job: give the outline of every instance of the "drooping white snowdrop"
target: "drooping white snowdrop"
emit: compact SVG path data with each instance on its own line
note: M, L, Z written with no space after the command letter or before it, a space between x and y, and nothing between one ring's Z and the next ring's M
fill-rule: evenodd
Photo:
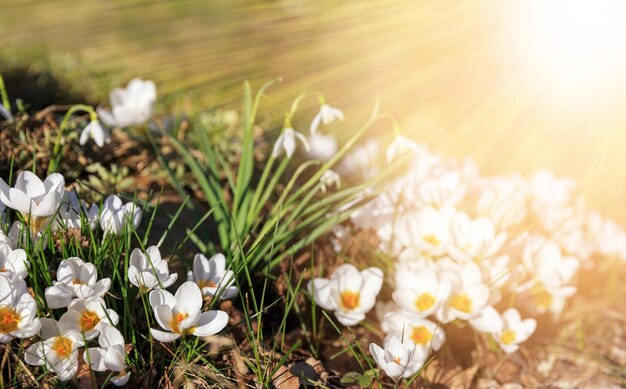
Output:
M395 311L386 314L381 323L381 329L389 336L404 337L411 340L416 345L414 363L409 371L409 375L414 374L423 364L427 359L431 351L436 351L440 349L446 339L445 333L437 324L418 315L404 311Z
M324 124L326 126L331 124L336 121L344 121L344 114L340 109L332 107L327 104L322 104L319 111L316 115L312 121L310 128L311 134L316 134L320 123Z
M124 347L124 339L119 330L112 326L105 326L102 330L98 338L99 347L91 347L85 350L83 359L90 362L90 366L92 370L101 372L106 370L118 373L111 377L111 382L117 386L122 386L126 384L130 377L130 372L126 372L126 364L125 360L126 354Z
M25 282L15 274L6 272L7 273L0 273L0 343L6 343L15 338L27 338L35 335L39 332L40 326L40 321L36 316L37 306L35 300L29 293Z
M119 317L115 311L111 309L107 309L105 301L101 298L97 297L86 299L76 299L72 301L68 307L68 311L61 316L59 323L63 324L64 328L71 328L81 333L88 340L93 339L99 335L102 329L108 326L114 326L119 322Z
M170 274L168 264L166 260L162 259L158 247L154 246L147 247L145 254L138 248L133 250L130 257L130 262L128 270L128 275L129 281L143 291L148 291L156 287L166 288L170 286L176 281L178 274Z
M324 193L328 190L326 189L332 185L339 189L341 185L341 179L338 173L337 173L332 170L326 170L320 177L320 190Z
M518 311L514 308L508 308L502 315L504 325L502 331L495 333L494 336L495 340L506 353L512 353L518 350L520 344L524 342L532 335L536 328L537 323L535 319L531 318L522 320Z
M400 134L397 134L392 142L388 147L386 151L386 155L387 163L391 163L397 155L401 155L410 152L414 152L419 150L419 145L410 139Z
M392 295L395 302L403 309L424 317L428 316L434 313L440 305L446 301L451 291L451 283L446 279L439 280L437 273L432 267L423 267L415 272L407 271L403 271L403 267L396 268L396 287Z
M316 160L320 160L325 162L331 159L337 153L338 149L338 143L335 137L330 135L320 134L315 134L309 136L307 140L310 148L306 155L307 158Z
M0 273L8 272L17 275L21 280L25 279L28 274L28 267L29 263L26 252L22 249L10 250L10 247L9 250L0 249Z
M45 296L48 307L54 309L63 308L68 307L73 299L87 299L97 297L102 297L108 292L111 285L111 278L105 278L98 280L97 270L94 264L86 262L77 257L72 257L62 261L58 266L56 276L57 280L49 287L45 291Z
M157 321L163 330L151 328L150 332L155 339L162 342L171 342L186 334L201 337L211 336L220 332L228 323L229 318L227 313L219 310L201 311L203 302L202 293L197 284L191 281L187 281L180 286L175 295L163 290L153 290L150 294L149 299Z
M36 234L42 230L50 219L57 211L63 198L65 182L63 176L57 173L51 174L43 181L30 171L22 171L17 177L14 188L9 187L4 180L0 179L0 200L7 206L21 213L25 221L29 223L31 231Z
M104 144L110 142L111 138L109 131L102 127L96 115L96 117L91 118L90 122L85 127L82 131L79 139L79 143L81 146L85 145L90 138L92 138L98 147L102 148Z
M188 280L196 283L202 292L204 297L210 297L219 296L220 299L228 299L236 296L238 292L238 288L234 285L235 281L235 277L232 270L226 270L226 259L223 254L219 253L208 259L203 254L196 254L194 258L192 271L188 271Z
M295 131L293 128L289 127L284 129L280 136L277 139L273 147L272 156L277 159L283 152L286 154L287 158L291 158L295 151L298 140L307 152L311 149L305 136Z
M101 227L105 233L105 235L110 233L119 234L123 232L126 225L129 224L136 228L138 227L141 221L142 212L140 206L132 202L124 203L117 195L110 195L105 200L102 207L102 211L100 217L100 223Z
M143 124L149 120L153 114L153 108L156 101L156 87L153 81L135 78L129 82L126 88L114 88L110 93L109 97L111 108L111 112L105 110L100 108L97 111L99 117L106 125L117 127L129 127Z
M396 382L403 377L407 368L413 359L415 351L415 344L409 339L402 340L396 336L392 336L384 343L384 349L372 342L369 347L370 352L377 364L388 376Z
M26 363L35 366L45 366L50 370L54 371L60 381L68 381L74 377L78 368L78 348L83 346L83 339L81 334L73 328L69 327L65 324L49 318L41 319L41 336L42 340L29 346L24 355Z
M497 234L493 223L490 219L483 217L479 217L475 219L470 219L468 215L462 212L458 212L452 221L451 226L451 230L452 242L448 248L448 252L450 256L460 262L474 261L479 262L484 259L489 258L497 254L504 244L507 236L505 232Z
M99 207L95 204L91 205L90 207L84 202L80 200L74 191L67 191L65 195L64 199L59 209L54 227L59 229L59 227L81 229L84 221L87 223L92 230L96 228L99 222Z
M333 311L339 322L346 326L355 326L364 319L366 314L375 306L377 296L383 284L383 271L375 266L360 271L351 264L343 264L337 267L329 279L321 278L315 278L308 283L308 290L313 296L317 305L326 310Z

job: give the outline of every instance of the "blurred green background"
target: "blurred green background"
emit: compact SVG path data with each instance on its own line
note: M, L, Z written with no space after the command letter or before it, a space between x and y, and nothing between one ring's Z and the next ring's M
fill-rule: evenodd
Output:
M301 89L323 92L330 104L346 110L348 131L370 112L377 92L381 98L383 111L397 116L406 134L438 151L458 157L475 157L485 173L531 172L542 166L577 179L592 206L626 222L626 156L626 132L622 128L626 118L626 83L618 76L590 91L567 88L544 79L532 60L523 18L524 1L476 0L464 1L382 0L360 1L303 0L123 1L31 1L1 0L0 17L0 67L3 74L17 67L31 71L49 71L74 96L84 96L92 104L105 103L110 89L136 77L153 79L157 84L160 109L193 109L198 101L204 107L237 107L243 80L251 80L254 87L281 76L284 82L270 90L270 96L260 109L277 119ZM305 132L310 116L303 116L298 128ZM312 98L306 114L311 114L317 101Z

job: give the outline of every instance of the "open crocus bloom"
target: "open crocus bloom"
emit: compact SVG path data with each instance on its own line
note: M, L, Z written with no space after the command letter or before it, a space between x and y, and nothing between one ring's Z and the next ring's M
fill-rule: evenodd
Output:
M417 315L403 311L394 311L386 314L383 319L381 325L381 329L389 336L405 337L411 340L415 345L416 349L415 354L415 358L419 365L413 373L425 362L430 352L439 350L445 341L446 337L444 331L434 323Z
M149 299L158 323L165 331L151 328L150 332L154 338L162 342L170 342L176 340L184 334L201 337L210 336L220 332L228 323L229 318L227 313L219 310L201 312L203 302L202 293L197 284L191 281L187 281L180 286L175 295L163 290L153 290L150 294Z
M201 290L204 297L211 297L218 296L222 299L228 299L236 296L238 289L233 283L235 282L234 273L230 270L226 270L226 259L223 254L219 253L208 259L203 254L196 254L193 263L193 271L188 272L188 281L192 281L196 283Z
M91 263L86 263L81 259L77 257L73 257L62 261L57 270L57 280L53 286L46 288L45 293L46 300L48 307L54 309L67 307L74 298L85 299L96 297L103 297L108 291L111 285L111 281L109 277L97 281L97 271L95 266Z
M21 213L24 219L29 223L31 231L35 234L41 231L47 222L57 211L61 203L64 191L65 182L63 176L57 173L51 174L43 181L30 171L22 171L18 176L14 187L11 188L0 178L0 201L9 207Z
M445 271L440 274L442 278L447 280L451 283L452 287L447 303L441 305L437 312L437 318L443 323L447 323L457 318L464 320L468 320L476 315L487 305L489 297L490 291L488 287L482 283L482 277L480 269L474 262L468 262L458 268L457 272Z
M284 151L287 157L287 158L291 158L296 149L297 139L301 142L306 152L310 151L309 145L307 139L303 135L296 131L290 127L285 129L277 139L275 143L273 148L272 155L275 158L279 157Z
M424 255L435 257L445 254L450 238L450 221L454 214L454 209L450 208L437 209L430 207L425 207L416 212L408 214L406 218L399 218L397 236L403 247L412 247L419 251Z
M124 339L119 330L111 326L105 326L102 330L98 339L100 347L91 347L84 351L83 359L90 362L91 369L95 371L111 371L119 373L111 378L112 383L117 386L122 386L126 384L130 377L130 373L126 371L126 364L125 360L126 354L124 347Z
M449 255L460 262L465 262L473 260L479 263L482 259L489 258L497 253L502 247L508 234L504 233L496 234L494 223L490 219L483 217L479 217L475 219L470 219L468 215L462 212L458 212L454 218L451 225L452 243L448 250Z
M116 88L111 91L109 98L111 106L111 113L101 108L97 110L98 116L102 119L104 123L110 126L125 127L140 125L149 120L152 116L154 104L156 100L156 87L153 81L147 80L146 81L135 78L129 82L126 88Z
M396 273L396 288L392 295L395 302L405 310L412 312L423 317L433 314L442 302L446 301L451 290L451 284L446 280L439 281L436 271L430 267L424 267L415 272L403 271L399 267Z
M402 341L397 336L392 336L385 342L384 349L377 345L378 344L371 343L369 348L372 356L380 368L384 370L387 375L395 381L399 380L403 376L408 365L412 362L415 351L415 344L409 339L405 339Z
M45 318L41 320L41 335L42 341L32 344L25 352L25 362L31 365L38 366L45 365L56 373L59 380L64 381L68 381L74 377L78 368L78 348L83 345L83 340L81 334L77 331L71 328L67 327L63 324L52 319Z
M24 281L14 274L8 273L0 273L0 343L6 343L10 341L14 338L26 338L36 335L40 328L40 322L36 315L37 306L35 300L28 292L26 284Z
M72 301L68 307L68 311L62 315L59 321L66 328L74 329L84 335L85 339L90 340L98 336L103 328L109 325L115 325L119 322L119 317L116 312L111 309L107 309L105 301L101 298L96 297L84 300L78 299Z
M310 129L311 134L316 134L318 128L321 122L325 125L329 125L337 120L342 121L344 120L344 115L342 111L336 108L331 107L327 104L322 104L318 113L314 118L311 124Z
M162 259L159 249L155 246L149 246L144 254L139 248L134 249L130 257L130 264L128 270L128 278L131 283L143 290L150 290L156 287L166 288L172 285L177 279L178 274L169 274L168 262Z
M100 217L100 223L105 235L111 233L118 234L122 233L127 222L129 222L134 228L138 227L141 221L142 212L140 207L136 203L131 202L124 204L118 196L114 195L110 195L105 199Z
M528 339L536 329L536 320L531 318L522 320L518 311L514 308L508 308L502 315L502 317L504 324L502 331L494 334L495 339L505 353L514 353L519 347L519 345Z
M308 290L314 297L316 302L320 307L334 312L339 322L344 325L349 326L356 325L365 318L365 314L373 308L376 302L376 298L383 284L383 271L375 266L360 271L351 264L343 264L336 268L330 279L316 278L310 281L308 285Z
M0 249L0 273L9 272L15 275L21 279L25 279L28 273L28 261L27 256L25 251L21 249L12 250L7 250Z

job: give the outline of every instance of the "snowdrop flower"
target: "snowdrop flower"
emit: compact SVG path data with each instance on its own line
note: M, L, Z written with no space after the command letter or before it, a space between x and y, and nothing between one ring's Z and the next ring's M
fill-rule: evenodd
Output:
M111 106L111 113L100 108L97 110L98 116L102 119L104 123L110 126L123 127L128 127L142 124L149 120L152 116L154 104L156 100L156 87L153 81L148 80L146 81L135 78L129 82L126 88L116 88L111 91L109 98Z
M417 315L402 311L396 311L386 314L381 324L381 329L389 336L405 337L411 340L416 346L414 363L409 370L409 375L413 375L423 364L427 359L431 351L436 351L441 348L446 339L445 334L441 328L431 321L425 319Z
M29 293L25 282L16 275L11 273L0 273L0 343L6 343L15 338L27 338L36 335L40 328L40 321L36 316L37 306L35 300Z
M124 347L124 339L119 330L111 326L105 326L102 330L98 339L100 347L91 347L84 351L83 358L86 361L90 361L90 366L93 371L111 371L119 373L111 378L111 382L117 386L122 386L126 384L130 377L130 372L126 372L126 364L125 360L126 354Z
M188 280L196 283L201 290L204 297L213 297L217 295L221 299L228 299L237 295L238 291L237 286L233 285L235 280L234 273L230 270L226 270L226 259L223 254L219 253L208 259L203 254L196 254L193 263L193 270L188 272Z
M307 158L324 161L325 162L329 160L337 153L338 149L338 143L334 136L328 135L319 134L315 134L308 137L308 143L311 149L306 153Z
M62 227L69 228L81 229L83 220L83 215L92 230L96 228L98 224L99 208L95 204L90 207L88 207L86 203L80 201L78 197L74 191L67 191L65 197L65 198L59 210L54 228Z
M407 367L414 357L415 349L415 345L409 338L402 341L397 336L392 336L385 342L384 349L374 343L370 344L369 349L372 356L380 368L384 370L387 375L396 382L403 376Z
M451 225L452 244L448 248L448 252L450 256L460 262L474 261L479 262L483 259L489 258L497 253L502 247L506 240L507 234L503 232L496 235L494 223L489 218L481 217L472 220L466 213L459 212L454 218Z
M138 227L141 221L142 212L139 206L132 202L124 204L118 196L114 195L110 195L105 199L100 217L100 224L105 234L113 233L114 234L119 234L123 231L127 221L131 223L134 228Z
M14 187L11 188L0 178L0 200L7 206L21 213L23 217L29 224L32 232L36 234L41 231L51 216L55 214L61 203L64 191L65 182L63 176L57 173L50 174L43 182L31 171L22 171L18 176Z
M128 278L131 283L144 291L148 291L156 287L166 288L172 285L177 279L178 274L169 274L169 270L167 261L161 259L161 255L159 250L155 245L147 248L145 254L138 248L134 249L130 257L130 263L128 271Z
M106 302L101 298L95 297L84 300L80 299L73 300L68 307L68 311L62 315L59 321L64 327L73 329L84 335L85 339L90 340L98 336L103 328L110 325L115 325L119 322L119 317L115 311L106 308Z
M41 320L41 336L42 340L31 345L25 352L25 362L31 365L38 366L44 365L49 369L54 371L60 381L68 381L74 377L78 368L78 348L83 346L83 339L81 334L74 329L52 319L45 318Z
M316 278L310 281L308 285L308 290L314 297L316 303L324 309L334 312L339 322L346 326L355 326L365 318L365 314L373 308L376 302L376 298L383 284L383 271L375 266L360 271L351 264L343 264L336 268L330 279Z
M202 293L197 284L191 281L187 281L180 286L175 295L163 290L153 290L149 297L157 322L165 331L151 328L150 332L154 338L162 342L171 342L185 334L201 337L211 336L220 332L228 323L229 318L227 312L216 310L201 312L203 302Z
M287 158L291 158L296 148L297 140L301 142L305 150L307 153L310 149L307 139L301 134L297 132L292 128L288 126L282 133L278 138L275 143L273 148L272 155L275 158L279 157L282 153L284 151L287 157Z
M90 123L83 129L78 143L82 146L86 144L90 137L93 139L98 147L103 147L105 143L109 143L111 139L109 132L103 128L97 117L92 117Z
M69 307L68 306L74 298L83 299L87 299L95 297L103 297L108 291L111 285L110 278L97 279L97 268L91 263L87 263L77 257L72 257L62 261L58 267L56 276L57 280L49 287L45 291L45 296L48 307L54 309Z
M504 325L503 330L493 335L495 339L505 353L514 353L519 347L519 345L528 339L532 335L536 328L537 321L531 318L522 320L518 311L514 308L508 308L502 315Z
M336 108L331 107L327 104L321 104L320 110L314 118L311 124L310 129L310 134L316 134L318 128L321 122L326 126L338 120L343 122L344 118L344 115L342 111Z
M325 193L327 190L327 186L333 185L333 184L338 188L340 188L341 184L340 178L339 174L331 170L327 170L321 175L320 179L320 183L321 185L320 190Z
M403 135L397 134L392 143L388 147L386 151L386 155L387 163L391 163L396 155L400 155L409 152L414 152L420 149L418 144Z
M11 250L7 253L0 249L0 273L9 272L24 280L28 274L28 266L29 262L25 251L21 249Z
M425 267L420 269L416 272L403 271L399 267L396 272L396 288L392 295L394 300L402 309L425 317L434 313L441 303L446 301L451 291L451 283L446 280L439 280L437 273L434 269Z

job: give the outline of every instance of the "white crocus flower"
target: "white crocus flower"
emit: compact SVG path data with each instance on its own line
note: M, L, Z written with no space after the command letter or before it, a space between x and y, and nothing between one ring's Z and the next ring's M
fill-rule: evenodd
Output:
M228 323L229 318L226 312L218 310L201 312L203 302L202 293L197 284L191 281L187 281L180 286L175 295L163 290L155 290L151 292L149 297L157 322L166 331L151 328L150 332L154 338L162 342L171 342L185 334L201 337L211 336L220 332Z
M13 188L9 187L4 180L0 179L0 200L7 206L21 213L24 219L29 223L31 231L36 234L42 230L48 221L57 211L61 203L63 196L65 182L63 176L57 173L50 174L43 182L31 171L22 171L18 176Z
M41 320L41 336L42 340L31 345L25 352L25 362L31 365L38 366L45 366L49 369L54 371L60 381L68 381L74 377L78 368L78 348L83 346L83 339L81 334L74 329L52 319L45 318Z
M381 323L381 329L389 336L404 337L411 340L416 345L414 361L408 369L408 375L413 375L423 364L427 359L431 351L436 351L440 349L446 339L444 331L432 321L423 318L417 315L403 311L397 311L386 314Z
M208 259L203 254L196 254L193 263L193 270L188 272L188 280L196 283L201 290L204 297L210 297L219 296L220 299L228 299L237 295L238 291L237 286L233 285L235 281L234 273L230 270L226 270L226 259L223 254L219 253Z
M287 157L287 158L291 158L296 149L297 139L301 142L305 150L307 153L310 149L307 139L301 134L297 132L292 128L288 126L281 134L276 141L273 148L272 155L275 158L279 157L282 153L284 151Z
M49 308L55 309L68 307L74 298L83 299L87 299L95 297L102 297L107 293L111 286L111 282L110 278L105 278L98 280L97 270L94 264L85 262L81 259L77 257L72 257L62 261L58 266L56 276L57 280L49 287L45 291L45 297Z
M396 288L392 295L395 302L403 309L425 317L433 314L442 302L446 301L451 290L451 284L446 280L439 280L437 274L433 268L420 268L417 272L404 271L399 267L396 272Z
M145 81L137 78L130 81L126 88L115 88L110 93L111 113L100 108L97 110L98 116L102 119L104 123L110 126L121 127L128 127L142 124L148 121L152 117L154 104L156 100L156 87L153 81L149 80Z
M109 132L104 128L102 126L96 116L96 118L91 119L90 123L83 129L78 143L82 146L86 144L90 137L93 139L98 147L103 147L105 143L109 143L111 139Z
M318 128L321 122L326 126L338 120L343 121L344 119L344 115L342 111L336 108L331 107L327 104L322 104L319 111L312 121L310 128L310 134L316 134Z
M401 217L398 221L398 226L395 232L398 240L403 247L413 247L424 255L431 257L438 257L446 253L446 250L450 241L450 223L456 211L452 208L446 207L441 209L437 209L430 207L424 207L414 213L407 214L407 217Z
M311 159L324 161L325 162L331 159L337 153L338 149L338 143L335 137L329 135L319 134L315 134L308 137L308 142L310 149L306 156Z
M451 257L460 262L474 261L479 262L483 259L492 257L501 249L505 242L507 234L503 232L497 235L493 222L489 219L482 216L472 220L466 213L458 212L452 221L451 228L452 243L448 248L448 252Z
M62 315L59 321L64 327L73 329L81 333L88 341L98 336L103 328L110 325L114 326L119 322L119 317L116 312L111 309L107 309L105 301L101 298L96 297L84 300L80 299L73 300L68 307L68 311Z
M10 246L8 251L3 250L5 249L0 248L0 273L8 272L14 274L21 279L25 279L28 274L28 266L29 262L25 251L21 249L11 250L10 251ZM8 245L2 245L6 248Z
M55 228L62 227L67 228L82 229L83 217L93 231L97 226L99 221L99 207L94 204L90 207L83 201L82 203L74 191L69 191L65 193L65 198L59 209L55 225Z
M537 323L535 319L530 318L522 320L518 311L514 308L508 308L502 315L504 325L502 331L495 333L493 336L504 352L508 353L512 353L518 350L520 344L524 342L532 335L536 328Z
M339 174L331 170L327 170L320 176L320 183L321 185L320 190L325 193L328 186L333 185L337 188L340 188L341 184L341 180Z
M6 343L15 338L27 338L36 335L40 328L40 321L36 316L37 306L35 300L29 293L25 282L16 275L11 273L0 273L0 343Z
M117 195L110 195L105 199L100 217L100 223L101 227L105 233L105 235L110 233L119 234L123 231L127 222L130 222L134 228L138 227L141 221L142 212L140 207L136 203L130 202L123 204L122 200Z
M527 269L539 279L546 278L550 279L550 284L558 284L563 285L569 282L573 277L579 268L580 264L576 257L564 256L558 244L539 235L532 235L527 241L523 250L522 256L523 262ZM552 282L553 278L557 278L561 281Z
M388 147L386 151L386 155L387 163L391 163L396 155L400 155L404 154L408 152L415 152L420 150L420 146L415 142L408 138L402 135L397 134L392 142Z
M168 262L162 259L159 249L155 246L147 247L145 254L138 248L134 249L130 257L130 264L128 270L128 277L130 282L144 291L150 290L156 287L166 288L172 285L177 279L178 274L169 274Z
M334 312L339 322L346 326L355 326L365 318L365 314L373 308L376 302L376 298L383 284L383 271L375 266L360 271L351 264L343 264L336 268L330 279L316 278L310 281L308 285L308 290L314 297L316 303L322 308Z
M124 347L124 339L119 330L112 326L105 326L102 330L98 339L100 347L91 347L84 351L83 358L86 361L90 361L90 366L93 371L111 371L119 373L111 378L111 382L117 386L122 386L126 384L130 377L130 372L126 372L126 364L125 360L126 354Z
M443 323L447 323L455 319L468 320L477 315L482 309L486 307L489 299L490 290L482 281L482 275L479 267L472 262L468 262L458 268L457 272L445 271L439 276L451 282L452 288L447 303L442 305L437 312L438 319Z
M412 362L415 351L415 344L409 339L400 340L397 336L392 336L385 342L384 349L374 343L370 344L369 349L372 356L380 368L392 379L397 382L404 374L408 365Z

